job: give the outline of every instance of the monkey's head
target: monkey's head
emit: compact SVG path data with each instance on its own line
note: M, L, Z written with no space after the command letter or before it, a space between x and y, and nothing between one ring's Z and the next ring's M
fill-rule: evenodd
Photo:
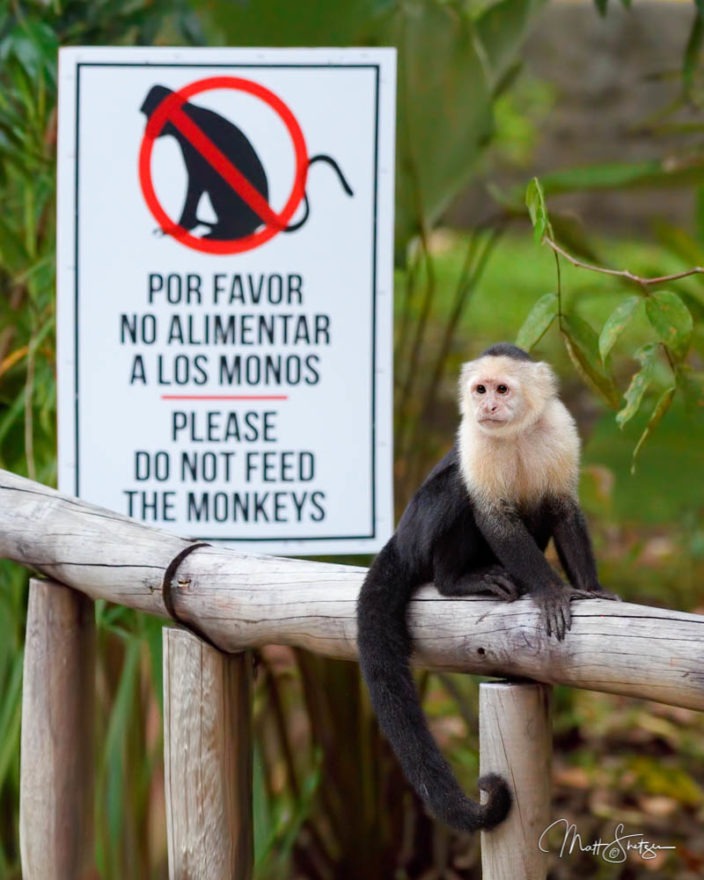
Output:
M500 438L511 438L537 424L549 401L557 395L557 381L554 373L548 364L534 361L521 349L506 343L500 343L486 350L479 358L464 365L461 373L460 384L460 409L464 420L477 427L482 433Z
M160 85L156 85L151 87L139 110L144 113L149 118L161 103L174 92L170 89Z
M172 123L168 120L160 125L157 130L153 130L152 116L155 112L169 96L173 94L172 90L166 87L160 85L156 85L151 88L140 107L140 111L146 115L147 119L147 130L152 126L152 136L159 137L169 134L171 135L175 134L176 130Z

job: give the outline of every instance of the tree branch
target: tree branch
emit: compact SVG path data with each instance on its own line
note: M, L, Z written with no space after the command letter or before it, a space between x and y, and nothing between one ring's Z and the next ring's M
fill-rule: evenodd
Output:
M557 254L564 258L575 267L628 280L643 286L653 286L678 280L697 274L704 274L704 267L696 267L674 274L656 277L645 277L639 276L627 270L615 270L583 262L569 253L548 236L544 236L543 241Z

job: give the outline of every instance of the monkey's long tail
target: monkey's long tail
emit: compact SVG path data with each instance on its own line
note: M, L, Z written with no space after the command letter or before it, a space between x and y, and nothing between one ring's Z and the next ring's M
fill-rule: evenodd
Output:
M490 796L486 804L480 804L465 795L429 731L410 669L411 642L406 621L406 611L412 588L399 585L410 580L405 573L393 538L376 558L364 582L358 601L358 640L360 664L377 718L400 763L406 777L433 815L451 827L465 831L493 828L506 818L511 806L511 796L505 781L495 773L482 777L477 784Z
M309 169L315 162L324 162L331 166L336 173L342 187L348 196L352 197L354 193L337 162L332 157L325 154L319 154L309 159L308 166ZM283 231L288 232L298 231L308 220L310 213L310 204L306 193L305 192L303 197L304 205L304 210L303 215L300 219L286 227Z

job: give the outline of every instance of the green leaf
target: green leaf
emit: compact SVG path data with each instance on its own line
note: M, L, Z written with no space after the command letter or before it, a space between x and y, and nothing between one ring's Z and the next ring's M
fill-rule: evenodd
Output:
M558 313L559 301L556 293L550 293L543 296L535 303L518 332L516 339L516 346L529 351L539 342L552 324Z
M585 233L583 224L573 215L560 214L550 217L550 225L554 238L574 256L602 266L604 262L595 248L593 243Z
M401 254L412 237L432 227L452 200L472 176L494 130L491 87L476 38L476 30L469 16L459 5L428 0L394 4L393 13L377 31L376 38L380 45L396 45L398 49L398 76L395 241L397 254Z
M481 43L486 63L489 69L491 86L495 93L502 87L515 69L523 44L527 28L534 15L543 4L543 0L499 0L486 7L476 20L477 38Z
M693 329L693 321L691 313L680 297L672 291L662 290L654 293L646 299L645 307L648 320L658 335L659 339L666 345L678 360L682 359L687 352L691 340Z
M301 4L293 4L288 0L240 0L234 3L230 0L208 0L207 12L213 24L222 32L218 35L231 45L250 46L331 46L360 45L361 39L374 16L389 7L387 0L347 0L341 3L331 3L327 0L308 0Z
M663 220L654 222L653 227L658 241L680 258L687 264L694 266L700 265L704 260L704 252L701 242L681 227ZM697 192L696 223L702 234L704 240L704 197L704 191L700 187Z
M637 308L641 302L641 298L637 296L632 296L621 302L608 318L603 327L599 339L599 351L602 362L605 362L610 352L627 325L633 317Z
M631 473L634 473L637 458L645 442L658 425L670 407L677 388L673 385L666 389L660 397L646 426L633 452L632 458Z
M702 242L704 244L704 186L700 186L696 188L695 199L695 218L694 216L697 243L701 249Z
M577 371L586 383L592 387L605 401L611 408L617 408L620 401L620 395L612 379L604 369L599 356L599 342L597 334L587 322L575 315L563 315L561 319L561 330L568 353Z
M704 18L701 8L698 6L683 57L682 77L685 94L689 96L692 90L695 74L698 68L702 46L704 39Z
M4 217L0 216L0 260L5 267L14 273L18 274L27 269L31 261L31 259L20 237L11 223L7 221Z
M678 387L681 391L686 411L689 416L696 419L704 419L704 373L693 370L687 367L679 367L677 371Z
M546 233L550 231L550 227L544 192L540 180L535 176L528 185L525 195L525 201L534 231L534 235L536 242L541 243Z
M624 396L627 404L616 414L616 421L620 428L624 427L626 423L635 416L639 409L646 391L655 378L658 364L658 346L654 344L648 344L636 352L636 358L641 362L641 369L633 376L630 384Z
M609 163L575 168L546 173L541 176L542 185L546 194L553 195L583 190L618 189L625 188L686 185L698 185L704 182L704 156L693 156L691 160L685 163L674 163L659 159L630 163Z

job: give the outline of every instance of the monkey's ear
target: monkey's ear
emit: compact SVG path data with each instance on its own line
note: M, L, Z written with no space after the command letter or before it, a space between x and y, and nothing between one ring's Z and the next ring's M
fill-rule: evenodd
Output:
M477 361L471 361L463 364L461 368L457 391L458 395L459 408L462 415L467 415L468 409L468 401L472 397L466 393L468 388L471 383L471 379L476 370Z
M469 382L472 376L475 372L477 368L478 360L474 360L472 361L466 362L462 365L460 373L460 388L464 388Z
M533 366L533 376L536 388L543 398L546 399L557 395L558 391L558 380L556 375L550 365L545 362L536 362Z

